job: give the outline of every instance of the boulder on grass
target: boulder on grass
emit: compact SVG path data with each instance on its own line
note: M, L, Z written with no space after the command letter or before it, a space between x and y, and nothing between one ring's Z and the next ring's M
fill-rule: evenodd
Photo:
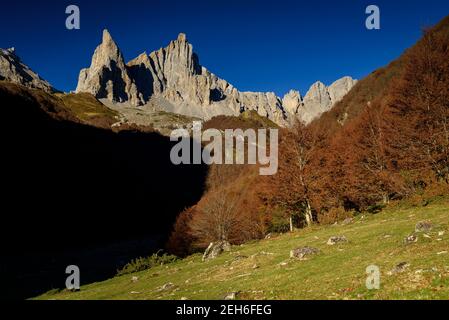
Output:
M318 254L320 252L319 249L314 248L310 247L301 247L296 249L295 249L290 252L290 258L293 258L301 260L306 260L311 256Z
M333 236L328 240L327 245L331 245L331 246L339 244L346 243L348 242L348 239L344 236Z
M404 239L404 243L407 245L415 243L418 241L418 237L414 234L412 234L408 236Z
M410 264L406 262L402 262L397 265L390 271L386 274L390 275L394 275L396 274L405 272L410 266Z
M433 227L432 223L431 223L427 221L420 221L422 222L418 222L415 227L415 232L429 232L431 231Z
M204 261L213 259L217 258L220 254L224 252L228 252L231 250L231 246L229 242L225 241L217 241L219 242L214 242L210 243L210 244L204 253L203 256L202 260Z

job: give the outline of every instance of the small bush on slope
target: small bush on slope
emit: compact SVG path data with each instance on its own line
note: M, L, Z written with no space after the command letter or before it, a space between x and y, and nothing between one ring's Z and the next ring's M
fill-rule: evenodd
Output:
M145 258L141 257L133 260L127 264L121 269L117 271L117 276L121 276L134 273L139 272L150 269L156 266L164 265L169 264L175 262L178 258L175 256L164 253L163 255L159 255L159 252Z

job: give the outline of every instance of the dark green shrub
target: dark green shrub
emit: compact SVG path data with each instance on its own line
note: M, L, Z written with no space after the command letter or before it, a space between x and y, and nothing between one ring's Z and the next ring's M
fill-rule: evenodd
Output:
M376 204L367 208L366 211L371 214L376 214L381 212L386 206L385 204Z
M178 257L164 253L161 256L159 251L151 256L147 257L141 257L134 259L123 267L123 268L117 271L117 276L120 276L134 273L150 269L156 266L170 264L178 260Z

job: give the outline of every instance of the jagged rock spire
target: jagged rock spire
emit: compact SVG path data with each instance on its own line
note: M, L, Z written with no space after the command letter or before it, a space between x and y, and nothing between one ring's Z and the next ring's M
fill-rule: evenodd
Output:
M298 91L290 91L282 100L273 93L251 92L240 92L225 80L219 78L200 65L198 56L194 53L192 45L188 42L186 34L182 33L166 47L153 52L149 54L143 53L125 65L122 54L108 31L104 29L102 42L95 51L90 68L81 70L77 91L90 92L98 98L104 98L114 101L128 101L134 105L140 105L149 101L151 97L155 96L168 103L163 103L164 107L168 107L167 111L207 119L217 115L239 115L242 111L253 110L262 116L268 118L282 126L288 125L296 118L308 123L329 109L346 94L355 83L352 78L346 77L337 81L329 87L320 82L314 84L303 99Z
M93 56L90 68L81 70L77 87L76 92L87 92L92 94L96 97L100 99L104 98L112 101L121 102L128 101L135 105L139 105L144 103L142 96L138 91L136 86L130 77L127 70L122 53L111 36L108 30L104 29L103 33L102 42L96 49Z

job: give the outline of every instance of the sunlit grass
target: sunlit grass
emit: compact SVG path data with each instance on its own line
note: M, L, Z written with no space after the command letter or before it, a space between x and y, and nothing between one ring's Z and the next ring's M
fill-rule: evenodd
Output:
M319 226L289 234L280 235L274 238L236 247L229 253L224 254L215 260L203 263L199 254L187 258L166 266L160 266L140 273L114 278L104 282L83 286L80 292L73 293L65 291L43 295L38 299L221 299L230 292L239 292L237 299L443 299L449 299L449 253L443 253L449 250L449 201L440 199L437 203L424 207L390 209L376 215L359 215L352 224L344 226ZM420 233L417 244L405 245L403 241L406 236L413 232L416 223L425 220L434 223L434 228L427 237ZM306 261L297 261L289 259L289 252L294 248L307 245L320 249L321 253ZM365 285L366 277L366 268L370 265L377 265L381 271L381 290L368 290ZM349 243L336 246L326 245L328 238L336 235L344 235L349 239ZM387 275L400 262L406 262L411 265L402 273ZM171 283L176 287L166 290L159 290L166 283ZM133 276L139 279L135 282L131 281Z

